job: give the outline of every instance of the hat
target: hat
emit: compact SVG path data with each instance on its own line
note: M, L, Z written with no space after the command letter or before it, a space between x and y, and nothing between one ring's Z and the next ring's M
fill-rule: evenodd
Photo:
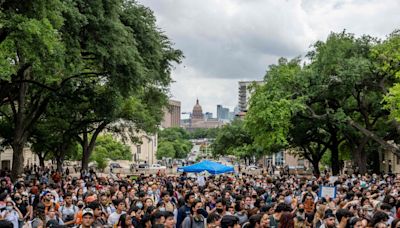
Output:
M89 214L92 216L94 216L93 210L90 208L85 208L82 213L82 216L86 216L84 215Z
M335 215L331 212L326 212L324 218L324 219L333 218L331 217L335 218Z

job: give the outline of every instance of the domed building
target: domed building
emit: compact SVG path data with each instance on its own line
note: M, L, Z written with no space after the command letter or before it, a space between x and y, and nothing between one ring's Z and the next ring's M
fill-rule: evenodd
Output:
M198 99L196 100L196 104L194 105L193 110L191 114L191 118L187 126L182 126L189 130L192 130L200 128L214 128L218 127L223 126L223 122L220 121L216 119L205 119L204 116L203 111Z
M192 116L192 120L203 120L204 118L203 111L202 113L202 108L199 103L199 101L197 98L195 106L193 107Z

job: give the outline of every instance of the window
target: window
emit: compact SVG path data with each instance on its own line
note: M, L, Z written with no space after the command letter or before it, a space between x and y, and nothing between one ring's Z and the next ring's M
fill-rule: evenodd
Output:
M141 152L141 145L138 145L137 148L137 154L140 154Z
M278 166L282 166L284 163L284 159L283 152L281 151L275 154L275 165Z

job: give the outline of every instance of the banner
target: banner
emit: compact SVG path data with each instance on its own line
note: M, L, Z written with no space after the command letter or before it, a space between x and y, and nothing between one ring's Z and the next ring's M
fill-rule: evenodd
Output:
M324 186L320 186L319 197L322 198L328 197L332 199L336 198L336 187Z

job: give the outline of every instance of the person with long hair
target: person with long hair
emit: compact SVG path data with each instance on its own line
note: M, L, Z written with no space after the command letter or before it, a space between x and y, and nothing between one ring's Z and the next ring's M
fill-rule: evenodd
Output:
M294 228L294 216L293 214L288 212L283 212L281 216L279 222L278 228Z
M122 214L120 217L118 222L117 225L118 228L134 228L134 225L133 227L131 216L128 214Z
M381 211L377 211L372 218L370 224L371 227L375 227L375 225L379 224L377 223L382 223L387 224L385 223L389 220L389 216L386 213Z
M323 218L324 220L326 206L324 205L320 205L317 210L314 217L313 223L313 227L318 228L323 224Z

